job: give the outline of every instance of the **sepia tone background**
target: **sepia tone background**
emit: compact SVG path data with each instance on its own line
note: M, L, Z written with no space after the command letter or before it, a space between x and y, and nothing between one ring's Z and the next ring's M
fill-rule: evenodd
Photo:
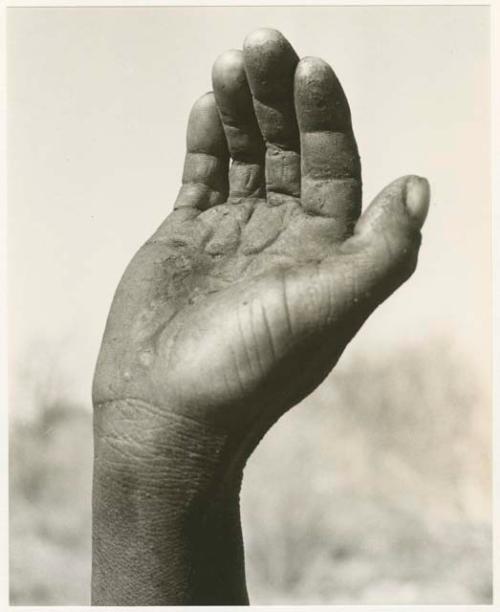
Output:
M9 328L10 332L10 514L11 603L15 604L85 604L89 602L91 461L92 455L90 390L92 371L112 294L132 254L170 211L180 180L187 117L193 100L210 88L210 66L221 51L240 46L246 33L259 26L277 27L289 38L300 56L318 54L333 65L349 97L363 168L365 204L386 184L401 174L415 173L429 177L433 193L418 269L414 277L369 319L324 385L271 429L248 464L242 495L242 510L251 603L489 603L491 599L491 343L489 14L487 7L443 7L8 9Z

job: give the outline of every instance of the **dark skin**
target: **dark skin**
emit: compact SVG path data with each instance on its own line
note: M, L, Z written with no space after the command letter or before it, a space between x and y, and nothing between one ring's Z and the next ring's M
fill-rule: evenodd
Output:
M361 216L361 167L347 99L331 67L317 57L300 59L281 33L263 28L247 36L242 51L228 51L218 58L213 67L213 92L197 100L190 115L182 185L172 213L133 258L118 287L109 316L94 378L95 442L93 560L92 603L100 605L248 604L239 513L239 492L246 459L273 423L320 384L371 312L411 275L416 265L420 234L429 204L428 181L415 176L400 177L383 190Z

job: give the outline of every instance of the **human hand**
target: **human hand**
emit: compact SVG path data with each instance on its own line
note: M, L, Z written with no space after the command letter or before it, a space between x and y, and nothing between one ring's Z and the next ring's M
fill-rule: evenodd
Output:
M198 499L196 489L203 489L202 499L220 496L221 485L232 490L251 451L272 423L320 384L370 313L412 274L416 265L421 229L429 203L428 181L411 175L396 180L382 191L361 217L361 171L347 99L332 69L320 59L308 57L301 60L280 33L262 28L247 37L242 51L228 51L213 66L213 90L194 104L189 120L183 182L173 211L134 257L118 287L110 313L97 366L93 392L96 415L96 447L102 454L107 446L119 445L122 455L147 457L147 463L168 459L171 445L196 450L211 467L185 467L185 480L199 480L198 470L207 470L206 484L194 487L190 495ZM190 465L188 455L174 461Z
M199 99L190 114L183 184L173 211L137 254L124 275L111 310L98 367L94 394L96 403L127 399L138 400L249 435L257 421L266 420L265 411L280 415L316 387L335 364L342 351L369 313L413 272L428 202L428 182L416 177L402 177L386 188L358 221L362 201L360 167L347 101L335 74L324 61L314 58L299 60L288 42L276 31L259 29L247 38L243 52L230 51L220 56L213 68L213 92ZM234 161L228 173L229 154Z

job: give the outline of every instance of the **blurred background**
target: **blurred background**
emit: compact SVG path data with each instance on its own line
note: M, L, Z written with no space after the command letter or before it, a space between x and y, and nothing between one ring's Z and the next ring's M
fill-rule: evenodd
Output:
M301 55L319 55L333 65L349 97L364 173L365 205L386 184L401 174L415 173L429 177L433 193L418 269L413 278L370 318L324 384L270 430L248 463L242 494L242 512L251 603L479 604L491 602L491 298L489 15L487 7L415 7L152 8L8 9L8 102L10 410L10 557L11 603L26 605L89 603L91 462L92 452L90 389L92 372L113 291L132 254L169 212L181 178L186 120L193 100L210 88L210 67L220 51L240 46L245 35L257 26L280 28Z

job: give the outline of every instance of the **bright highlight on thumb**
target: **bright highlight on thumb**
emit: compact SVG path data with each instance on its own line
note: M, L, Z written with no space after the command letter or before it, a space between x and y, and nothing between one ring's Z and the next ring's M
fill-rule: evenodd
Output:
M417 223L419 227L422 227L425 221L429 209L430 199L430 185L426 178L415 176L411 176L406 183L406 207L411 218Z

